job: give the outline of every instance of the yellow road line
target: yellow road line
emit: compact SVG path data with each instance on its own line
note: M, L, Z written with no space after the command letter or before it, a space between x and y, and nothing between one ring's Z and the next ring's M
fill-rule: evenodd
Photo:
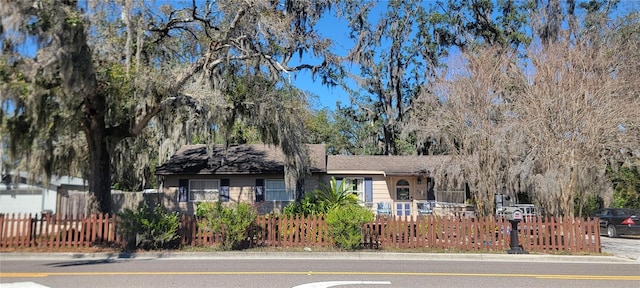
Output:
M0 273L0 278L34 278L64 276L166 276L171 275L175 276L186 275L367 275L406 276L418 276L427 277L431 276L448 277L514 277L565 280L609 280L632 281L640 281L640 276L610 275L564 275L542 274L528 274L484 273L442 273L420 272L370 272L316 271L267 271L263 272L259 271L185 271L181 272L177 271L153 272L124 272L14 272Z

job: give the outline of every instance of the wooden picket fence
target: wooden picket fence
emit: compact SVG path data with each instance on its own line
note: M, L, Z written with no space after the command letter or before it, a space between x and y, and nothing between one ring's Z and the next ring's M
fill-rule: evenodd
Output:
M248 228L247 239L242 246L246 248L257 247L327 247L333 245L326 222L321 216L314 216L303 218L299 216L267 215L258 217L254 223ZM196 217L183 215L181 219L181 224L180 233L182 241L182 245L203 246L207 246L216 245L223 241L222 235L212 233L204 229L198 224L199 220Z
M505 251L511 248L511 237L512 223L500 218L432 217L434 216L413 218L379 218L372 223L365 224L363 233L364 237L363 246L373 248L390 248L413 249L426 247L452 251ZM531 219L526 222L520 222L518 226L518 244L526 251L549 253L562 251L572 253L588 252L593 253L601 253L600 232L598 219L574 219L549 217Z
M117 221L116 217L112 217L108 214L98 214L87 217L82 216L75 218L66 218L54 217L49 214L31 216L31 214L13 214L9 216L0 213L0 251L10 248L38 247L43 248L80 247L103 246L101 247L116 246L122 242L120 236L116 233Z
M501 219L485 218L444 217L427 216L415 218L411 217L379 217L362 227L363 247L373 249L386 249L405 250L431 248L449 251L505 251L510 249L511 223ZM68 219L44 215L8 215L0 214L0 251L9 251L36 247L41 250L80 247L125 247L125 238L118 233L119 218L106 214L101 214ZM573 254L586 252L593 253L601 253L598 219L574 219L549 217L533 219L519 223L518 236L520 246L526 251L543 253L562 252ZM290 217L278 215L259 216L249 230L242 247L329 247L334 245L326 222L321 216L309 217ZM193 216L182 215L180 219L180 241L183 246L214 246L220 244L223 240L222 236L208 231L198 224L200 220Z

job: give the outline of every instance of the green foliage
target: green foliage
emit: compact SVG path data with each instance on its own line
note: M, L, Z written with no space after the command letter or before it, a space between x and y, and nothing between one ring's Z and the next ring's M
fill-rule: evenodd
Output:
M626 190L621 189L621 190L616 189L613 196L613 200L611 206L614 207L625 208L640 209L640 192L636 191Z
M299 212L300 214L300 206L299 204L295 202L292 202L288 204L283 208L282 213L284 215L289 215L289 216L298 214ZM302 199L306 199L306 196L305 198Z
M315 144L323 143L327 145L328 149L332 149L334 147L339 146L339 134L335 122L332 118L332 114L327 108L315 111L311 109L307 110L305 114L303 115L304 125L307 132L306 139L307 137L306 143Z
M326 209L330 210L340 206L352 204L357 204L358 200L357 196L353 194L353 187L346 181L341 181L339 186L336 179L332 177L329 184L321 183L321 189L314 190L314 194L318 202L323 202Z
M578 193L574 199L574 203L575 215L580 216L578 217L593 215L594 212L602 207L602 199L599 195L595 194L583 195L582 193Z
M353 188L345 181L343 181L338 185L337 181L333 176L329 184L325 183L321 183L321 188L309 193L303 197L299 203L291 203L287 205L283 211L283 214L288 215L293 215L297 214L310 215L325 214L337 207L348 205L358 204L358 200L357 196L353 194Z
M232 204L227 207L220 202L203 202L198 204L196 215L203 218L199 223L200 227L209 231L222 234L223 240L221 247L224 250L236 250L241 248L244 240L247 238L247 232L249 227L255 220L257 215L252 207L245 203Z
M319 200L314 194L309 196L305 196L300 202L300 210L301 214L306 215L326 214L329 209L329 203Z
M344 206L337 207L328 212L326 219L330 234L333 238L336 245L343 249L352 250L360 247L362 240L362 228L365 223L373 221L374 213L364 207L357 205L346 205Z
M69 25L70 26L74 27L80 24L82 24L82 18L78 17L69 17L65 19L65 24ZM73 15L76 16L80 16L78 15Z
M315 215L326 214L328 211L327 203L321 201L317 198L315 194L311 193L304 196L299 203L293 202L288 204L283 210L283 214L291 216L300 214L303 215Z
M370 155L374 155L382 153L378 144L379 136L379 132L382 128L382 121L378 119L372 122L367 120L368 114L362 111L368 111L369 107L368 105L365 110L350 106L342 106L339 102L334 117L335 128L338 132L333 149L328 152L335 154ZM358 105L364 105L365 102L359 100Z
M640 165L632 165L630 166L624 166L614 170L613 168L609 167L608 172L610 178L613 184L614 191L613 200L610 206L618 208L625 208L640 209Z
M122 212L118 214L120 221L119 231L126 237L128 248L142 248L146 250L152 249L173 248L179 238L178 231L180 222L177 214L168 213L159 204L152 208L144 201L140 203L135 211L127 208Z

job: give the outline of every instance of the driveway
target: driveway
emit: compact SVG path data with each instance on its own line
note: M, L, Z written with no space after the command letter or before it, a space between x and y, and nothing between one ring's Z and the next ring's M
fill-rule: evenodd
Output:
M636 236L623 236L619 238L612 238L601 236L601 244L603 252L612 254L616 256L621 257L633 259L640 261L640 237Z

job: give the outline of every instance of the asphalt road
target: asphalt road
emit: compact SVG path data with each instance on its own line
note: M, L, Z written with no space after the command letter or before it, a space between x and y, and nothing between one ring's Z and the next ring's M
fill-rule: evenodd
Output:
M627 237L615 238L601 237L603 251L614 256L583 256L474 254L339 253L227 253L221 254L183 253L123 255L101 254L0 254L0 288L95 287L287 287L303 288L342 287L507 287L511 286L518 287L640 287L640 237Z
M469 257L450 260L429 260L429 253L421 257L385 257L377 259L354 259L335 257L322 259L298 257L304 254L292 254L293 259L271 259L267 258L243 259L203 259L184 257L127 259L120 258L40 260L2 260L0 268L0 288L51 287L224 287L307 288L336 287L551 287L578 287L582 288L597 287L640 287L640 263L633 261L548 261L544 258L514 255L499 255L487 260L473 260Z

